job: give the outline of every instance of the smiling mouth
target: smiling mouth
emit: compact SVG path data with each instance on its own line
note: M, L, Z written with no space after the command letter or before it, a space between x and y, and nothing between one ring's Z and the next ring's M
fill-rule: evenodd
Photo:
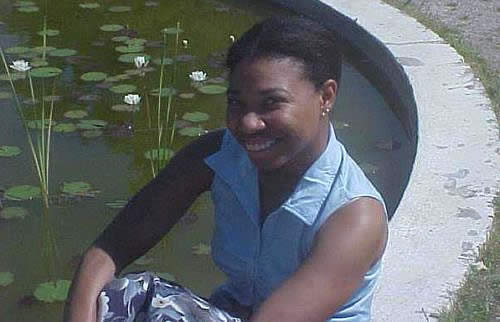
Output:
M276 139L271 139L273 140L268 140L264 142L256 143L252 143L246 142L245 145L246 150L250 152L260 152L264 151L268 149L277 143L279 141Z

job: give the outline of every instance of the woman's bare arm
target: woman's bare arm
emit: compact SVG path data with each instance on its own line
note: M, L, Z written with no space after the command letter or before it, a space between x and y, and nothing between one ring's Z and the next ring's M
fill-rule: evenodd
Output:
M361 198L336 211L324 224L316 236L315 244L310 257L298 270L295 274L281 285L259 308L251 318L250 322L278 321L301 322L315 322L324 321L349 299L355 290L359 287L364 275L383 253L387 238L387 224L383 207L376 199L366 198Z
M204 162L204 158L218 150L222 139L223 131L217 131L204 136L182 149L156 177L138 193L134 197L127 205L113 220L86 253L75 275L65 310L65 322L93 322L96 318L96 301L101 288L126 266L149 250L165 235L182 216L199 195L210 188L213 176L211 169Z

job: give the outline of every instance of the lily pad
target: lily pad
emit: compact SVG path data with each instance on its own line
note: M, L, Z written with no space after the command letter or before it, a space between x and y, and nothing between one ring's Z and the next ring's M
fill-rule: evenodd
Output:
M60 101L62 98L61 96L57 95L47 95L43 97L43 101L51 103L52 102Z
M8 220L11 219L21 219L25 218L28 213L28 212L25 208L19 207L7 207L0 210L0 218Z
M191 99L195 97L195 94L193 93L183 93L179 94L179 97L185 99Z
M127 12L131 11L131 7L129 6L112 6L108 8L108 11L117 13L122 12Z
M30 75L33 77L44 78L50 77L54 77L62 73L62 70L56 67L40 67L38 68L34 68L30 71Z
M154 64L161 65L163 63L165 65L169 65L174 63L174 60L170 58L166 57L164 57L163 60L160 58L154 59L153 62Z
M127 200L118 199L113 201L105 203L105 206L109 208L115 209L119 209L125 207L128 202L128 200Z
M14 46L16 47L11 47L4 50L5 53L8 54L23 54L31 51L31 48L27 47L19 46Z
M32 47L32 51L38 53L38 54L42 54L45 49L45 51L46 53L53 50L57 49L56 47L48 46L38 46L33 48Z
M144 46L140 45L130 45L126 46L119 46L115 47L115 50L121 53L134 53L141 52L144 50Z
M55 132L64 133L68 133L76 131L77 128L75 124L71 123L60 123L56 125L55 125L52 130Z
M107 25L102 25L100 28L100 30L108 32L116 32L121 30L125 28L123 25L117 24L105 24Z
M3 100L12 98L12 94L10 92L6 92L2 91L1 93L0 91L0 100Z
M205 113L201 112L186 112L182 117L182 119L193 122L203 122L208 120L209 119L209 115Z
M0 74L0 80L7 81L13 80L11 81L21 80L26 78L26 73L22 72L10 72L10 77L8 73Z
M5 146L0 146L0 157L11 157L19 155L22 151L19 147L15 146L9 146L3 145Z
M130 38L124 42L130 46L142 46L146 44L147 42L147 40L146 39L138 38Z
M30 200L34 198L39 198L41 195L41 191L40 187L29 185L17 185L19 186L14 186L6 190L4 196L7 200L14 200L18 201L25 200Z
M65 112L64 115L66 118L77 119L83 118L87 116L88 116L88 112L84 110L72 110Z
M50 37L59 35L60 33L60 31L55 29L45 29L47 30L42 30L36 33L41 36L46 36Z
M86 130L81 133L81 136L87 138L95 138L99 137L103 135L103 132L100 130Z
M48 65L48 62L46 60L40 59L33 59L31 63L32 67L36 68L37 67L43 67Z
M86 9L93 9L101 7L99 3L82 3L78 5L81 6L79 7Z
M161 30L164 33L169 34L173 34L182 33L184 30L180 28L174 27L167 27L169 28L165 28Z
M206 85L198 88L199 91L204 94L214 95L218 94L222 94L226 92L227 91L227 87L220 85L210 84L212 85Z
M61 302L66 300L69 290L71 283L69 280L58 280L54 282L49 282L41 283L36 289L33 294L37 300L44 302L52 303L57 301Z
M91 190L91 185L88 183L82 181L79 181L75 182L69 182L71 183L64 182L61 189L61 192L66 194L73 195L81 195L86 193Z
M140 110L140 109L139 105L121 104L116 104L118 105L114 105L110 108L114 111L123 112L135 112Z
M197 127L185 127L181 129L177 132L181 135L184 136L194 137L202 135L205 131L204 129Z
M150 56L143 53L129 53L127 54L123 54L118 57L118 61L126 63L134 63L134 60L135 58L140 56L144 56L146 60L150 60L151 58Z
M103 120L80 120L77 126L80 129L88 130L101 129L107 126L107 122Z
M26 13L38 12L39 11L39 7L35 6L25 6L17 8L17 11L21 12Z
M0 272L0 286L6 286L14 282L14 275L10 272Z
M211 248L209 245L202 243L199 244L192 247L192 253L196 255L209 255L211 252Z
M161 97L166 97L174 95L177 93L177 90L173 88L168 87L166 88L162 88L161 91ZM154 89L150 91L150 95L155 96L159 96L160 94L160 89L158 88L159 89Z
M27 122L27 126L32 129L37 129L48 128L49 124L52 126L56 125L57 123L57 122L53 120L51 122L49 119L45 119L42 123L42 120L31 120Z
M130 39L130 37L126 36L116 36L110 39L113 41L116 42L124 42Z
M82 74L80 78L85 81L92 81L96 82L101 81L107 78L108 75L106 73L100 72L88 72L83 74Z
M68 48L64 48L60 49L56 49L49 52L49 56L58 57L65 57L74 55L78 52L76 50Z
M14 8L15 7L19 7L34 6L37 4L35 2L31 1L27 1L19 0L21 1L17 1L13 3Z
M158 149L160 150L156 149L149 150L144 153L145 158L151 160L156 160L161 159L159 160L165 161L171 159L174 155L175 153L171 149L163 148Z
M110 91L120 94L125 94L133 92L137 90L137 88L135 85L129 84L119 84L121 85L117 85L110 87Z

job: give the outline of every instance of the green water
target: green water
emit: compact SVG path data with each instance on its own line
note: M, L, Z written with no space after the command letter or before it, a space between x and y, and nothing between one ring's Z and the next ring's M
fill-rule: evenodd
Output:
M191 83L188 74L196 70L205 70L210 80L225 83L226 71L219 65L223 52L230 44L230 35L237 36L274 10L259 3L258 7L241 2L192 0L168 1L100 1L100 8L82 9L77 1L35 1L39 11L31 13L19 12L15 1L0 1L0 44L4 50L14 46L36 47L43 45L43 38L36 33L42 29L45 15L48 29L60 30L59 36L47 37L47 46L76 49L77 55L69 57L46 56L49 65L64 70L57 78L33 79L36 98L54 94L62 97L55 104L54 120L61 122L79 122L65 118L63 114L71 109L88 111L87 119L105 120L109 123L102 136L95 138L83 138L81 130L70 133L53 133L50 166L50 192L52 199L49 218L58 248L56 277L71 279L78 257L118 211L105 206L106 202L130 197L152 178L151 164L144 156L145 152L156 147L158 132L155 128L158 99L146 93L159 86L160 66L150 62L148 66L155 69L142 75L135 75L113 84L131 84L137 86L136 92L143 97L138 112L115 112L110 107L123 103L123 94L117 94L97 83L90 83L79 80L82 73L94 71L117 75L135 69L135 65L119 62L116 47L123 44L110 39L122 35L149 40L142 52L154 58L162 57L162 29L180 24L181 29L176 46L176 35L168 34L166 56L170 58L180 57L175 64L165 65L164 85L177 89L177 95L173 96L171 114L181 118L184 113L197 111L209 114L209 121L190 125L209 130L224 126L225 95L203 95ZM377 186L391 198L398 194L408 169L404 167L411 151L400 125L381 97L363 76L350 65L346 63L340 93L333 115L338 135L356 160L361 163ZM59 321L62 309L62 303L44 304L32 301L31 295L38 284L47 280L48 273L41 255L42 239L40 199L26 201L3 201L4 206L21 206L28 209L29 215L21 220L0 220L0 271L14 272L15 282L0 289L0 321ZM167 236L165 245L156 247L147 256L150 263L146 265L131 264L127 271L150 270L170 273L180 282L205 296L225 278L213 264L208 255L193 253L193 246L210 243L212 224L212 210L208 193L202 195L190 211L191 220L177 226ZM21 184L37 184L24 131L15 111L13 99L1 99L0 104L0 145L16 145L24 150L20 156L0 159L0 187L6 188ZM100 191L95 197L78 200L58 200L62 182L85 181ZM31 96L27 80L17 80L14 85L22 102ZM172 147L175 151L195 138L180 135L178 130ZM126 32L103 32L100 27L106 24L119 24L127 27ZM402 146L392 151L380 148L380 142L395 140ZM29 119L40 108L24 104L23 109ZM110 8L117 5L131 7L129 12L109 12ZM29 55L7 55L8 62L17 59L34 60ZM9 82L0 81L0 92L10 92ZM82 101L82 95L96 95L96 101ZM166 98L162 98L162 120L166 117ZM195 93L192 99L181 98L180 93ZM132 126L133 132L126 130L124 124ZM188 41L187 47L181 43L184 39Z

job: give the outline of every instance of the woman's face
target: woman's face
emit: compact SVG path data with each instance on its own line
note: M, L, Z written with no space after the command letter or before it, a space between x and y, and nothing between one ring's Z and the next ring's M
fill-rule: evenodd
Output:
M300 171L310 166L322 152L325 148L328 137L328 117L321 114L325 108L330 108L334 102L337 88L336 82L332 80L327 81L319 91L304 75L302 63L293 58L261 58L256 60L244 60L237 65L230 76L230 84L227 95L227 126L237 140L246 151L250 159L261 173L283 168Z

